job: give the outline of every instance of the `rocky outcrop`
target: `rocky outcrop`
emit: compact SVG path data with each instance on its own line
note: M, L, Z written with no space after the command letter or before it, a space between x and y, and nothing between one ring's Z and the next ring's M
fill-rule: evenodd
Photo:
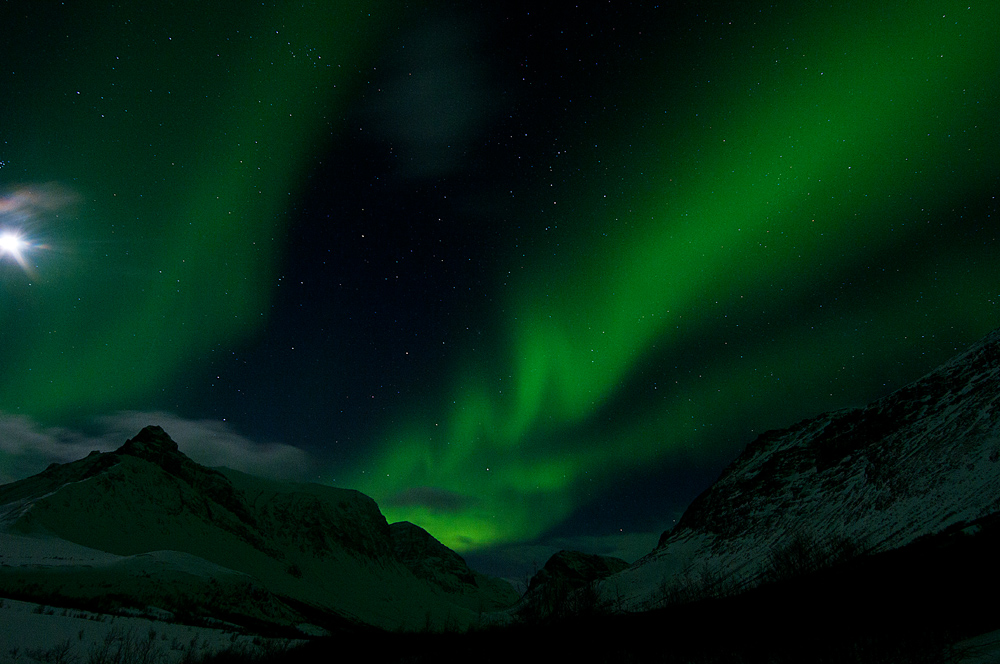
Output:
M577 615L602 609L597 591L598 582L627 568L629 563L619 558L564 550L556 553L545 563L544 567L529 580L528 589L523 599L520 613L531 620L552 616Z
M529 593L545 585L551 586L560 585L572 590L619 572L628 567L628 563L620 558L564 550L556 553L547 561L542 569L529 580Z
M432 582L448 592L458 591L464 586L475 585L475 578L462 557L439 542L423 529L408 521L394 523L389 526L394 554L398 560L419 578Z
M461 556L442 544L417 525L405 521L391 524L390 527L394 556L416 576L449 595L457 602L479 612L508 608L520 598L517 592L508 582L481 574L469 568Z
M178 446L160 426L151 425L143 428L135 437L128 440L119 448L112 453L120 457L133 457L154 464L165 472L183 482L213 502L223 507L246 525L251 527L256 525L256 520L247 508L245 501L234 488L231 483L221 472L201 466L179 451Z

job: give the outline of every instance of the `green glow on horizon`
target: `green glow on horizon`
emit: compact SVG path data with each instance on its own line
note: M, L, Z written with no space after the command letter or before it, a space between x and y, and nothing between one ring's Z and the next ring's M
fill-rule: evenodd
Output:
M1000 8L918 3L894 10L875 9L851 25L827 29L822 11L792 21L767 44L756 44L741 67L723 73L732 92L702 103L677 103L654 92L647 104L667 111L661 131L646 129L631 142L662 146L662 158L632 168L661 189L640 197L626 196L598 210L593 191L616 189L613 180L565 195L593 208L578 220L552 209L545 222L566 228L563 246L545 245L534 253L546 258L510 258L514 283L507 303L509 349L494 365L465 364L440 422L431 429L419 422L388 434L389 446L369 465L377 469L360 488L378 499L389 519L431 523L430 532L459 551L534 537L567 516L578 503L581 485L681 453L711 454L713 433L690 422L745 416L761 424L760 411L780 413L789 388L818 392L808 381L829 381L850 354L858 318L828 322L822 335L766 342L745 356L706 358L705 378L673 393L637 424L623 423L612 437L595 437L586 426L619 391L653 351L695 339L727 316L746 329L763 324L748 302L779 308L811 290L830 287L861 261L874 261L921 231L904 219L911 196L926 197L928 176L941 188L933 205L943 205L977 173L976 165L995 164L993 69L982 66L999 56L995 36ZM933 327L898 293L934 289L932 276L920 273L920 284L880 286L856 314L902 336ZM985 330L973 310L989 297L996 278L984 267L968 283L966 294L932 293L943 320L978 334ZM415 485L463 497L471 505L432 512L423 506L393 505L391 497ZM884 369L899 356L873 353L855 363L858 374ZM787 376L784 385L761 379L755 370L769 368ZM951 127L974 127L978 134L951 135ZM613 231L614 240L592 232L598 226ZM680 139L675 124L692 129Z

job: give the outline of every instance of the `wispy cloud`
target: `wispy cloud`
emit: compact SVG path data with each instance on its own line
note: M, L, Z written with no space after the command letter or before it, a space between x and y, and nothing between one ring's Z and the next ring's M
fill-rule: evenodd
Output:
M109 451L114 446L98 437L90 436L77 431L59 427L44 427L26 416L0 413L0 482L5 483L21 479L39 472L52 463L64 463L84 457L92 450Z
M153 424L161 426L178 445L179 449L195 461L206 466L225 466L259 476L277 479L305 479L314 468L315 463L306 452L286 444L257 442L235 432L224 422L216 420L191 420L166 412L124 411L95 418L91 433L62 427L46 427L25 416L0 413L0 483L15 481L42 471L52 462L65 463L84 457L92 450L106 452L116 449L146 426Z

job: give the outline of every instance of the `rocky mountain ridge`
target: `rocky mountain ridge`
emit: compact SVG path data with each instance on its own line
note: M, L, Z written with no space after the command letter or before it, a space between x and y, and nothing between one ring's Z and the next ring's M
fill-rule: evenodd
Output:
M481 611L501 608L517 600L517 593L509 584L471 572L461 558L412 524L388 524L373 500L356 491L309 484L268 481L226 469L208 469L188 459L160 427L149 426L112 453L93 453L77 462L52 466L35 476L0 487L0 534L7 539L0 555L0 589L10 596L26 596L34 592L62 593L78 602L116 596L116 601L137 606L155 606L176 614L226 615L230 621L283 625L348 621L393 628L423 628L431 624L458 626L473 623ZM15 560L17 551L64 547L75 547L69 556L47 556L45 565L25 555ZM50 560L60 558L56 583Z
M655 550L623 572L610 577L601 585L602 599L635 611L657 607L677 588L701 587L712 593L733 593L773 577L776 565L790 556L812 555L815 566L840 557L897 549L920 538L1000 511L1000 329L920 379L862 408L841 410L806 419L785 429L761 434L685 512L675 528L663 534Z

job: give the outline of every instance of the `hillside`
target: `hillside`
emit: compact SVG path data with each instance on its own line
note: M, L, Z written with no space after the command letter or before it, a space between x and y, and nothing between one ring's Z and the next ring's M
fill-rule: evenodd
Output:
M654 551L602 585L603 597L633 611L656 607L675 589L701 588L707 594L731 594L783 574L775 569L813 568L861 554L895 550L923 537L994 514L1000 509L1000 331L996 331L920 379L863 408L843 410L806 419L786 429L761 434L685 512L675 528L663 534Z
M310 484L272 482L229 470L204 468L187 458L163 430L151 425L114 452L93 454L76 462L52 466L35 476L0 487L0 524L5 544L0 555L0 592L10 597L62 599L84 605L158 607L182 619L209 617L242 624L278 627L310 623L329 629L358 622L390 629L459 626L476 623L480 613L511 604L518 596L510 585L473 574L458 555L436 542L437 558L415 559L428 550L427 534L416 553L409 553L414 537L396 537L373 500L358 492Z

